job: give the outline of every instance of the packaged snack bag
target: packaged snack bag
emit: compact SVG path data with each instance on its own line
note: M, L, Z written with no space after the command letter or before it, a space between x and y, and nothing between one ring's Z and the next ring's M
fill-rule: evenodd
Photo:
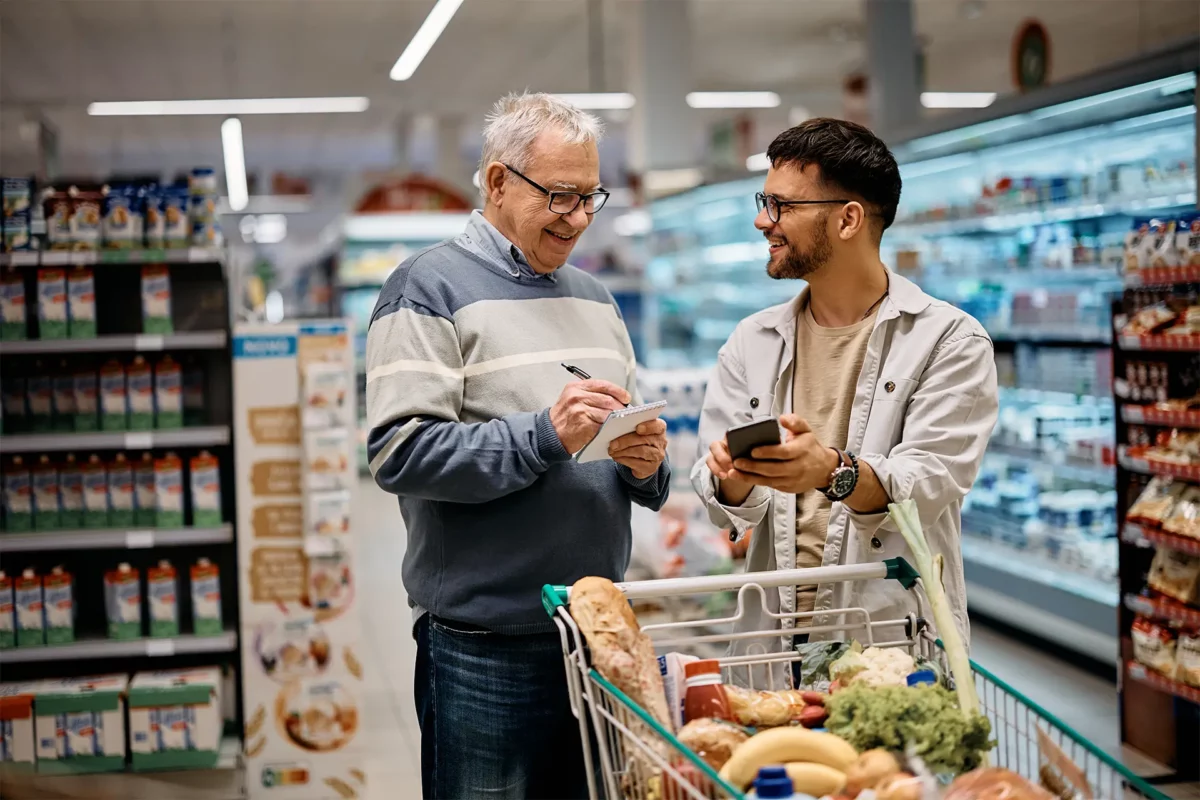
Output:
M1135 660L1147 667L1168 676L1174 675L1176 667L1176 635L1168 626L1158 624L1152 620L1138 616L1131 627L1131 635Z
M1200 266L1200 213L1178 222L1176 237L1176 249L1179 254L1180 266Z

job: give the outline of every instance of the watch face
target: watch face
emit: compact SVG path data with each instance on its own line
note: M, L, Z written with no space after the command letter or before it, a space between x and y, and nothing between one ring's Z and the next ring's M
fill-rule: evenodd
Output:
M855 481L854 472L851 468L842 467L836 471L831 482L830 489L830 494L840 496L847 495L853 490Z

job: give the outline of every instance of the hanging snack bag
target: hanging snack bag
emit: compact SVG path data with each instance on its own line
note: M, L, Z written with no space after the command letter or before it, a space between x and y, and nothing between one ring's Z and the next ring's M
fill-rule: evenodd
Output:
M155 637L170 637L179 635L179 613L177 572L169 562L163 559L158 565L147 570L147 591L150 616L150 636Z
M68 454L59 471L60 510L61 522L64 529L73 529L83 527L84 523L84 504L83 471L74 454Z
M5 525L7 532L25 532L33 529L33 503L31 475L21 456L14 456L10 462L5 466L4 475Z
M182 369L168 354L158 362L154 371L154 399L156 428L177 428L183 425L184 418Z
M48 455L42 454L31 475L33 492L34 526L36 530L56 530L61 528L61 521L58 470Z
M193 615L193 628L196 635L217 635L223 631L219 569L206 558L201 558L191 567L190 575Z
M1174 675L1176 667L1176 634L1168 627L1157 623L1147 618L1138 616L1130 629L1135 660L1147 667L1168 676Z
M14 601L16 613L17 643L18 647L39 646L45 645L43 586L40 578L33 569L26 569L15 581Z
M68 337L69 329L68 302L66 276L62 269L54 268L38 269L37 280L39 339L64 339Z
M82 469L84 501L84 528L104 528L110 526L110 511L107 469L98 455L92 454Z
M1179 256L1176 243L1176 220L1154 220L1152 224L1152 233L1148 257L1150 266L1158 268L1179 266Z
M77 413L76 409L74 385L74 378L65 360L60 361L59 369L52 378L52 401L53 423L55 430L66 432L74 430L75 418Z
M1125 265L1127 273L1149 265L1141 262L1143 243L1150 236L1150 220L1134 220L1132 230L1127 233L1125 239Z
M1153 558L1147 581L1149 587L1154 590L1186 604L1200 604L1200 556L1193 556L1168 548L1162 547L1157 549Z
M52 382L42 362L38 361L35 365L34 372L26 379L27 401L32 429L36 432L50 432L53 428L53 401Z
M8 341L15 340L23 340L27 338L27 309L24 279L20 273L6 270L0 278L0 340Z
M68 277L69 333L72 338L93 338L97 335L96 322L96 307L94 272L89 267L77 267L71 271Z
M107 431L115 431L126 430L128 423L128 399L125 368L117 360L110 360L100 369L99 388L99 400L101 428Z
M74 400L76 415L74 419L74 429L79 432L96 430L99 425L99 392L98 373L92 369L83 369L76 372L73 377Z
M141 291L143 315L143 332L149 334L167 334L172 332L172 300L169 268L161 265L147 265L142 268Z
M111 527L132 527L135 523L135 491L132 466L123 453L117 453L114 459L109 465L108 472L110 523Z
M16 646L15 602L13 581L0 569L0 649L9 649Z
M1189 218L1185 218L1179 222L1176 235L1176 248L1178 252L1181 266L1200 266L1200 213Z
M193 525L200 527L216 527L222 524L220 477L218 460L207 451L203 451L190 460L190 484L193 515Z
M153 373L150 365L143 356L137 356L126 371L127 391L129 410L129 430L148 430L154 428L154 384Z
M104 579L109 638L120 639L138 638L142 635L140 582L138 570L123 562L117 569L106 573Z
M160 527L182 527L184 523L184 502L182 462L175 454L169 453L155 461L155 499L156 507L155 524Z
M153 456L149 453L144 452L134 466L135 502L135 525L142 527L154 527L156 523L156 512L157 508L156 493L156 480Z
M46 637L47 644L61 644L75 641L74 623L75 619L75 609L73 597L73 577L60 566L56 566L43 580L45 613Z

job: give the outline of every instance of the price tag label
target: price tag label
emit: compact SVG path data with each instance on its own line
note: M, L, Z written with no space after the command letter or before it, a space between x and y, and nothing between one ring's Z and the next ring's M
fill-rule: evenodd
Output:
M135 337L135 349L139 351L160 351L164 349L165 343L164 336L156 334L140 334Z
M131 530L126 533L126 547L130 549L140 549L153 548L155 541L154 532L150 530Z
M173 656L175 653L175 642L171 639L163 640L150 640L146 642L146 655L152 657L158 657Z
M33 266L38 264L38 253L34 251L27 251L25 252L15 252L9 255L11 265L16 266Z
M125 434L124 440L126 449L150 449L153 444L153 434L149 432L131 432Z

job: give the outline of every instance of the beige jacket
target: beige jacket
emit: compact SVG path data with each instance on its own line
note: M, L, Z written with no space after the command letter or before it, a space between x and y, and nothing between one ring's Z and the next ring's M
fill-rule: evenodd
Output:
M970 641L960 543L962 500L975 480L998 413L997 381L991 340L976 320L945 302L934 299L906 279L892 273L889 294L880 307L857 384L848 433L848 448L871 466L893 501L915 499L930 549L945 556L944 584L965 643ZM741 322L719 353L716 371L708 386L700 422L701 454L690 475L696 491L706 503L712 521L740 538L753 529L747 560L747 572L795 568L795 496L757 486L741 507L723 506L716 497L716 481L705 461L708 445L734 425L791 412L797 311L809 290L806 286L794 301L765 310ZM831 511L823 566L854 564L900 557L916 563L897 528L886 513L863 515L835 502ZM864 607L874 620L899 619L916 610L911 594L893 580L820 585L814 611ZM770 613L795 613L795 587L785 587L767 593ZM759 612L739 624L742 631L795 627L792 618L777 622ZM844 624L839 615L815 616L813 626ZM902 629L876 630L875 641L899 639Z

